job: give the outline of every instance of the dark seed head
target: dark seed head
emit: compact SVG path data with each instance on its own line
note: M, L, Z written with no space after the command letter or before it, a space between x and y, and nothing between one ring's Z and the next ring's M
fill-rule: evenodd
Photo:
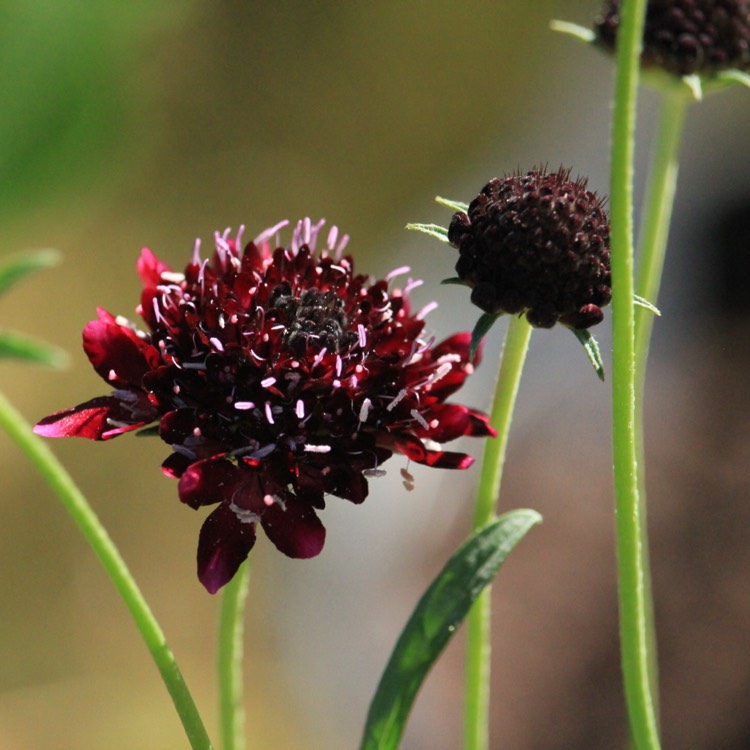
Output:
M487 313L524 313L534 327L550 328L559 322L582 330L602 321L602 309L611 299L609 224L602 200L586 189L586 180L570 180L570 171L562 168L551 174L539 168L520 175L491 180L469 206L468 211L455 213L448 230L449 241L459 250L456 273L472 290L471 301Z
M660 67L679 76L697 73L710 75L724 69L750 70L750 0L649 0L645 22L642 59L643 65ZM620 19L620 0L608 0L594 25L598 43L614 51Z

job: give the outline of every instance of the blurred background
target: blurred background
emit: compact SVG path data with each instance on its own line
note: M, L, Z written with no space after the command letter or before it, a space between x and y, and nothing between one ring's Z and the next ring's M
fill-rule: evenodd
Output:
M547 26L553 17L590 25L598 0L537 0L533 3L379 2L100 1L0 0L0 254L50 245L65 253L62 267L35 276L0 300L1 324L52 341L72 353L72 366L62 374L0 362L1 388L30 421L107 391L80 351L80 332L98 305L131 316L140 292L134 264L143 244L177 268L185 264L196 238L245 223L250 237L282 218L323 217L349 233L359 269L380 277L406 262L427 284L415 292L416 303L441 302L428 321L438 338L472 327L478 315L461 288L436 286L453 271L453 250L403 228L408 221L448 223L451 213L432 202L435 194L469 201L489 178L542 163L568 165L606 194L612 62ZM750 747L750 595L750 411L748 321L750 182L749 93L732 89L691 108L649 389L649 488L662 679L665 747L732 750ZM546 518L510 558L494 588L493 747L515 750L624 748L626 735L619 676L607 386L599 384L573 337L559 329L534 333L514 424L501 508L534 507ZM283 558L262 537L253 554L246 638L249 748L355 748L371 696L395 640L417 599L469 529L476 468L460 474L412 467L417 489L405 492L394 457L361 508L332 498L323 517L329 533L323 555L304 563ZM187 748L168 695L120 600L66 514L14 445L0 434L0 746L5 750ZM106 444L69 440L52 444L109 529L155 610L214 737L216 733L214 652L218 599L207 594L195 577L195 549L202 516L177 502L176 484L158 471L167 446L126 436ZM448 750L460 744L463 639L458 635L421 692L402 747ZM484 364L459 397L463 403L487 409L503 328L488 337ZM642 185L657 101L643 92L637 180ZM608 362L608 324L596 330ZM462 448L480 456L481 443L468 441Z

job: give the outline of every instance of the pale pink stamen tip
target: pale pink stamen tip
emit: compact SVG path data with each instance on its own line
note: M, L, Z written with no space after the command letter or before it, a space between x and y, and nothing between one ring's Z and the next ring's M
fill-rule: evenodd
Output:
M366 346L367 341L365 328L363 324L358 324L358 334L359 344L362 349Z
M264 504L268 507L271 507L274 503L274 499L273 495L269 494L265 494L263 500Z
M415 318L418 320L423 320L427 315L438 307L438 303L436 301L432 301L426 305L416 314Z
M266 242L281 230L289 225L289 220L282 220L275 225L266 229L254 238L253 243L258 246Z
M327 247L329 251L333 251L335 246L338 235L338 227L334 225L331 228L328 234L327 241Z
M272 376L267 378L266 378L260 382L262 387L267 388L274 384L276 382L276 378Z
M196 265L200 265L201 260L200 259L201 238L196 238L194 245L192 259L192 264Z
M386 275L385 280L389 282L398 276L410 272L411 268L408 266L404 266L397 268L392 271Z

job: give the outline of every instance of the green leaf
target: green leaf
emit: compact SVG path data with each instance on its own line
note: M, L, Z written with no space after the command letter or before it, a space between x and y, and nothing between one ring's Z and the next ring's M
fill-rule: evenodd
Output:
M697 74L683 75L682 80L689 89L696 101L701 101L703 98L703 86L701 77Z
M468 286L467 282L463 280L458 277L452 277L444 279L439 283L442 285L455 285Z
M595 35L592 30L574 23L558 20L553 20L548 24L551 30L567 34L586 43L593 43L595 39Z
M737 69L728 69L717 74L716 78L720 81L725 82L729 84L734 83L738 83L750 88L750 74Z
M56 249L37 249L15 254L0 261L0 293L7 291L11 286L26 276L37 270L48 268L57 265L60 261L61 255Z
M657 316L661 316L661 311L654 305L646 299L634 293L633 300L635 305L643 308L651 312Z
M0 330L0 360L13 359L40 364L60 369L67 366L69 361L68 354L63 350L55 346L16 332L5 330Z
M441 241L447 243L449 242L447 228L434 224L410 223L406 225L406 229L422 232L436 238Z
M587 330L580 330L571 328L572 332L583 346L589 359L593 366L600 380L604 381L605 378L603 362L598 344L593 335Z
M436 196L434 200L441 205L445 206L455 211L460 212L468 212L469 204L467 203L444 198L440 196Z
M470 347L470 361L473 361L481 342L484 337L494 324L497 319L503 313L484 313L478 320L472 332Z
M422 597L400 636L389 660L370 706L360 750L393 750L397 747L416 695L428 672L467 614L476 598L491 581L506 558L531 527L541 522L541 516L533 510L521 509L505 514L479 530L453 555Z

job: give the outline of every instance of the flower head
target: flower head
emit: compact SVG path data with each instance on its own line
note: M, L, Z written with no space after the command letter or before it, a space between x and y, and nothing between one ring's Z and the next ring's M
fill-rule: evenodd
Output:
M570 180L570 171L562 168L555 172L533 169L525 174L491 180L468 206L468 210L455 213L448 229L448 241L460 251L456 269L459 279L472 289L471 301L487 313L525 314L530 324L536 327L549 328L560 322L574 329L587 329L603 320L602 308L611 300L609 224L602 200L586 189L586 180Z
M234 239L217 233L212 258L201 260L198 246L183 273L176 273L145 248L137 265L143 288L139 310L147 330L100 309L98 319L86 325L82 345L95 369L114 391L40 421L34 431L49 437L77 436L102 441L150 425L173 450L162 465L165 474L179 479L179 498L193 508L218 504L204 522L198 545L198 576L212 594L229 581L254 544L258 522L276 547L291 557L306 558L320 553L326 532L317 515L329 494L360 504L368 494L368 477L382 474L381 464L396 452L428 466L464 469L473 462L467 454L442 451L437 444L465 435L494 435L485 416L462 405L445 403L474 367L469 360L469 334L456 334L436 346L424 336L423 314L411 314L408 289L389 289L389 279L374 282L354 273L353 260L341 254L348 238L331 229L321 252L315 249L324 222L312 225L308 219L297 225L290 245L274 247L270 241L287 222L267 230L242 250L241 233Z
M711 75L723 70L731 69L750 71L750 0L649 0L647 7L644 32L642 59L645 66L660 67L675 75L683 76L697 73ZM620 18L620 0L608 0L594 26L597 39L604 47L614 50Z

